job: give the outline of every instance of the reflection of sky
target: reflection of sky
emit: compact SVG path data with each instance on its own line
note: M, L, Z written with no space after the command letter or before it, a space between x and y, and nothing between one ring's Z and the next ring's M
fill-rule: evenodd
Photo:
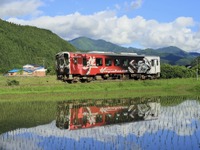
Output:
M14 149L19 150L23 149L36 150L45 149L43 150L56 149L120 149L118 150L125 149L200 149L200 104L196 101L186 101L181 104L177 106L169 107L161 107L160 112L159 118L156 120L148 121L144 121L122 124L99 127L87 129L83 129L71 131L58 129L55 125L55 121L49 124L27 129L19 129L0 135L0 149L12 150Z

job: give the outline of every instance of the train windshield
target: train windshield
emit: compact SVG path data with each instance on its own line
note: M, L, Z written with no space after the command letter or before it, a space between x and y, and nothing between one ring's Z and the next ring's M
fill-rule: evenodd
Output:
M67 66L69 63L69 57L67 53L64 53L64 61Z
M68 53L63 53L61 54L57 54L56 56L56 60L57 66L61 66L59 67L63 66L62 67L70 65L69 64L69 57Z

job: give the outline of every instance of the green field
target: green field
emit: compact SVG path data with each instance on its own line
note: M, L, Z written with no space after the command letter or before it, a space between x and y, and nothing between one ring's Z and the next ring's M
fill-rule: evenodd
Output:
M142 81L128 80L122 81L118 80L108 81L102 81L86 83L67 84L57 80L55 76L39 77L6 77L0 76L0 102L19 102L26 101L24 102L37 101L59 101L71 99L86 99L90 98L94 99L111 98L117 98L138 97L161 96L166 96L171 95L175 96L184 95L196 95L199 93L200 85L200 80L197 81L195 78L183 79L147 80ZM15 80L19 81L19 86L8 86L7 83L8 80Z
M161 79L157 80L144 80L146 81L138 80L139 81L131 80L126 80L122 81L118 80L108 81L97 81L89 83L82 83L70 84L59 81L57 81L55 76L39 77L8 77L0 76L0 114L1 112L0 121L0 133L4 133L4 132L18 128L26 127L30 127L42 124L48 123L55 119L56 107L56 103L59 101L73 100L90 99L99 99L122 98L128 98L145 97L149 98L154 97L172 97L170 96L179 97L188 97L197 99L199 95L200 89L200 81L193 78L185 79L171 79L165 80ZM9 79L10 81L14 80L19 81L19 85L14 86L8 86Z

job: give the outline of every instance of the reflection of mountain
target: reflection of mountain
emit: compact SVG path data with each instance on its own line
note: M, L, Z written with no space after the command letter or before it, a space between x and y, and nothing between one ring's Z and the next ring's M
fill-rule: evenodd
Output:
M200 106L199 102L195 101L186 101L177 106L167 107L161 107L161 111L158 120L147 121L143 121L125 124L100 127L90 129L86 129L71 131L58 129L55 125L55 121L47 125L39 126L34 128L26 129L20 129L6 133L0 136L0 149L41 149L64 149L67 147L70 149L138 149L162 149L163 146L166 149L198 149L200 145Z

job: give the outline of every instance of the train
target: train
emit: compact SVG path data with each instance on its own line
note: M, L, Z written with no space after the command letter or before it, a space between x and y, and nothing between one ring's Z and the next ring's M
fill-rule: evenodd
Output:
M142 80L149 79L155 79L160 77L160 56L154 56L138 55L135 53L120 53L108 52L93 51L89 52L61 52L57 53L55 57L56 61L56 69L57 79L70 83L81 81L79 82L89 82L95 80L121 79L137 79L135 80L142 79Z
M158 99L142 99L144 100L138 99L113 99L103 100L99 99L94 101L90 100L78 102L79 101L68 101L58 102L57 106L56 125L58 128L63 129L74 130L79 129L90 128L100 126L116 124L126 123L138 121L150 120L154 120L158 119L159 114L160 110L160 100Z

